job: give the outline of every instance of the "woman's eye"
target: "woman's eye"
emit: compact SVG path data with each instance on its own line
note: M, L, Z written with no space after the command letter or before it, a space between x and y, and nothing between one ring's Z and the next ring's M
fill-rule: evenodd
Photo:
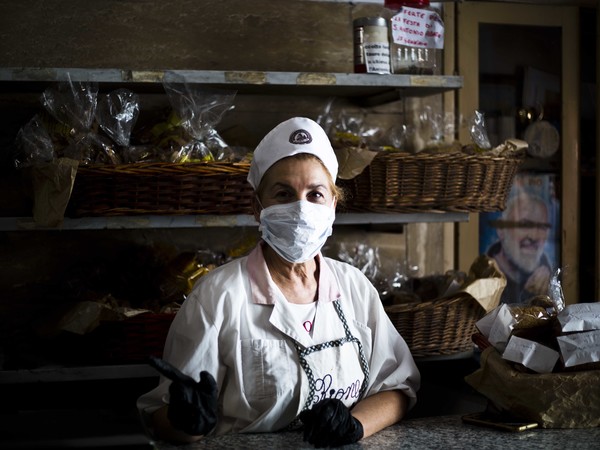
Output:
M324 201L325 197L323 193L316 191L312 192L308 195L309 200L317 201L321 202Z
M275 193L274 198L278 200L284 200L289 198L290 197L290 193L287 191L279 191Z

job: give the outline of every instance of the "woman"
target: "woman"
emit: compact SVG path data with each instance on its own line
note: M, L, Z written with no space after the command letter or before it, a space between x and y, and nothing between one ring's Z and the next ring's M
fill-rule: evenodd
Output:
M248 178L256 193L255 214L263 239L249 255L222 266L201 278L175 318L166 341L164 360L155 360L154 364L163 374L159 387L139 398L138 407L158 439L182 442L196 441L203 435L233 432L271 432L304 426L304 439L317 446L340 445L355 442L399 421L415 402L420 378L409 349L384 312L377 291L359 270L347 264L324 257L319 252L331 232L337 202L341 194L335 184L338 167L336 156L323 129L311 119L296 117L281 123L268 133L255 150Z

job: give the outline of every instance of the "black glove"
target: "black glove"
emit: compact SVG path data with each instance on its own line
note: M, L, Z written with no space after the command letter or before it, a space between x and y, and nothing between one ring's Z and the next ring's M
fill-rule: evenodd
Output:
M169 389L170 399L167 416L173 427L190 435L205 435L214 428L217 422L217 388L215 378L205 370L201 372L199 382L184 374L169 363L161 359L151 356L149 363L172 382Z
M332 446L339 446L354 443L360 440L363 436L364 432L362 424L352 416L349 409L338 399L325 399L317 403L309 410L302 411L299 416L304 425L304 439L318 448Z

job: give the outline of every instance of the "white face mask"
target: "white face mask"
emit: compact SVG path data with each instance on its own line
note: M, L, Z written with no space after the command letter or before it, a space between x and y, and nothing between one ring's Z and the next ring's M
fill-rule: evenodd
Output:
M292 263L304 262L312 258L320 251L328 237L332 234L332 227L335 217L335 212L333 207L317 204L304 200L270 206L261 211L259 230L262 234L262 238L283 258Z

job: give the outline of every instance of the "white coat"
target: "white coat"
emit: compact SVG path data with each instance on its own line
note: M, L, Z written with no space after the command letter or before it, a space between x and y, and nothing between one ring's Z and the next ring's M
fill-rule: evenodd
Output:
M164 358L183 372L198 380L201 370L209 371L216 379L219 392L219 420L213 433L220 434L231 432L266 432L277 431L287 426L296 418L308 395L308 382L301 366L293 339L306 346L342 337L345 331L331 301L318 301L312 340L308 334L298 336L288 322L291 314L286 314L286 302L278 288L268 292L275 297L274 304L253 303L247 267L248 255L222 266L201 278L182 306L173 322L166 341ZM421 377L406 344L386 315L377 292L362 272L348 264L321 256L321 264L326 264L339 289L339 301L352 335L360 340L368 364L369 378L365 395L369 396L381 391L399 389L410 398L409 406L414 405ZM138 399L138 407L146 424L151 413L164 405L167 398L169 381L162 377L159 386ZM356 371L356 356L350 362L336 361L336 365Z

